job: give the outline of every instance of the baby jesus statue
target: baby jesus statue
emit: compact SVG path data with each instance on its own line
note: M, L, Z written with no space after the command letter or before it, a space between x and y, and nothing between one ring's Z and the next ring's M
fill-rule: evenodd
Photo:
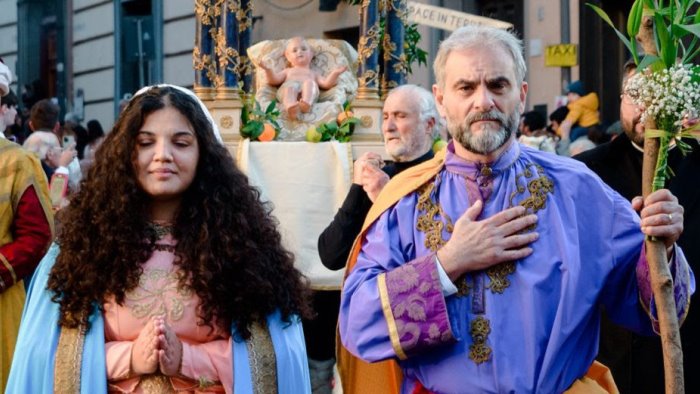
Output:
M277 73L266 65L261 64L261 68L265 71L269 83L273 86L279 86L277 93L277 98L281 103L284 111L290 120L297 120L300 111L304 113L309 112L319 96L319 88L326 90L335 86L339 76L348 68L343 66L333 70L325 77L310 68L314 53L305 39L301 37L294 37L288 40L284 54L290 66Z

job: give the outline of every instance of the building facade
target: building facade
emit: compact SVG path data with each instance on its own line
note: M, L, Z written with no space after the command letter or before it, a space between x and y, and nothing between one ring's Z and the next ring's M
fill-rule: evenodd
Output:
M192 51L195 33L194 0L124 0L116 1L94 0L0 0L0 55L18 77L13 89L29 96L57 97L63 111L75 113L85 120L98 119L108 130L114 122L120 99L144 85L165 82L189 87L193 86ZM601 112L605 122L616 121L621 67L627 56L613 32L580 0L415 0L419 2L511 22L524 41L530 87L527 107L550 112L554 109L556 96L561 95L568 81L581 79L589 90L598 92L601 97ZM254 0L252 42L295 36L343 38L356 47L359 22L358 7L339 0ZM432 62L439 43L449 32L420 25L421 45L430 54L427 66L415 67L407 80L429 88L432 83ZM568 69L544 66L546 46L565 42L578 44L578 66ZM618 26L624 26L632 0L614 1L592 1L607 11Z

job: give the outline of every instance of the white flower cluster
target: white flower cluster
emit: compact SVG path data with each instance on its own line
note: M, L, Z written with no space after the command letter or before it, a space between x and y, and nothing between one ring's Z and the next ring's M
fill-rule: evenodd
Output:
M676 128L681 126L684 117L695 118L700 108L700 74L697 66L678 64L670 68L655 72L648 70L640 72L629 78L625 86L625 93L631 97L633 102L643 108L640 121L644 122L647 117L652 116L656 121L658 127L668 127L672 125Z

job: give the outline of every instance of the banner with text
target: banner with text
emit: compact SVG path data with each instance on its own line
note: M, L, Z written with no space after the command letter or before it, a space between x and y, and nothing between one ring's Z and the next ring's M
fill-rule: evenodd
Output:
M490 18L475 15L462 12L440 7L409 1L408 4L408 20L411 22L451 31L453 31L468 24L481 24L503 29L508 29L514 27L510 23Z

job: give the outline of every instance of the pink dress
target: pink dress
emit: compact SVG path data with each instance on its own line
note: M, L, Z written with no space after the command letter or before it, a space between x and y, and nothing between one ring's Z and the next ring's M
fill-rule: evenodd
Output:
M127 294L124 306L117 305L113 298L109 298L104 305L106 363L109 393L162 393L166 392L197 393L232 393L233 381L233 371L230 333L197 324L199 320L196 313L200 301L194 292L177 288L177 271L173 264L174 258L173 248L175 243L169 234L161 239L149 260L143 264L143 272L138 287ZM152 316L165 315L167 324L173 328L183 345L181 376L171 378L158 373L152 375L130 376L130 364L132 347L141 330Z

